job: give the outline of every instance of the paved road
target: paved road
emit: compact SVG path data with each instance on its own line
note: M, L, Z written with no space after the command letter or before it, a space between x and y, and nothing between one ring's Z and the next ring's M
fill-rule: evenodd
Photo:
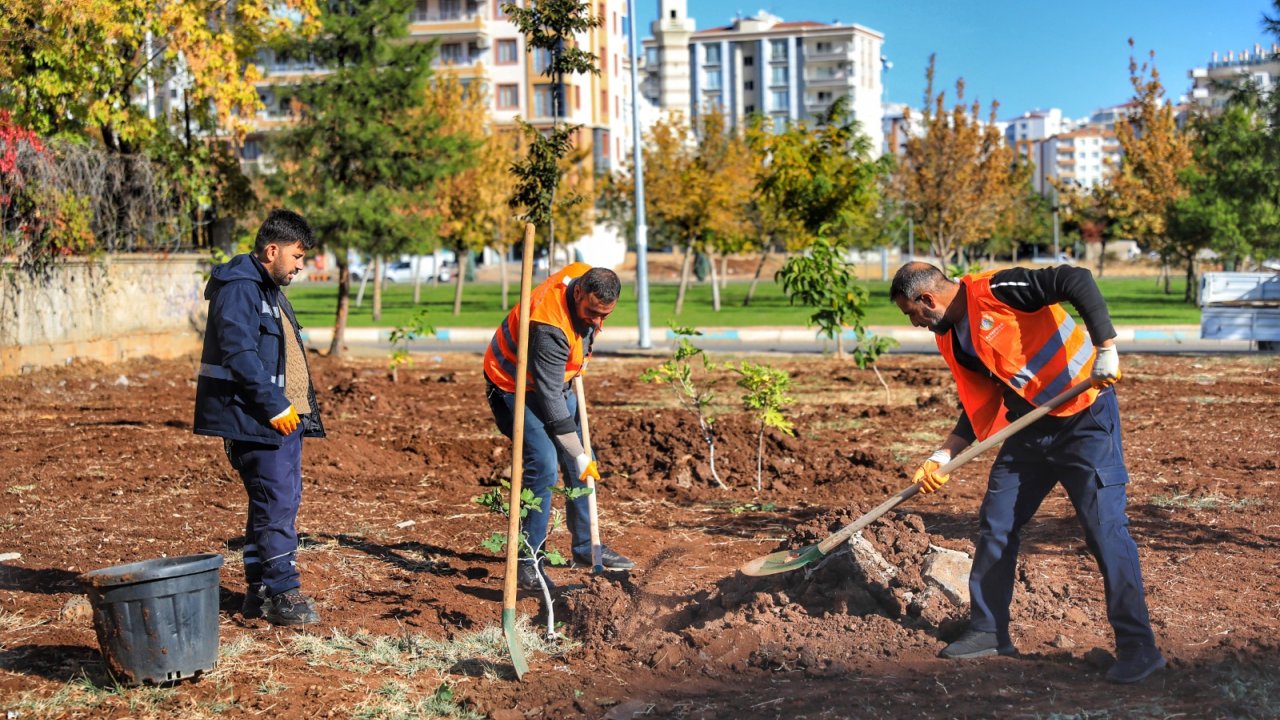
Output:
M723 353L764 353L819 354L835 352L835 343L818 339L812 329L787 327L783 328L731 328L705 330L694 342L706 350ZM1122 326L1117 328L1117 342L1122 353L1192 354L1212 354L1257 352L1253 343L1247 341L1205 340L1200 338L1199 326ZM597 352L616 354L670 354L675 340L667 329L652 329L650 335L651 349L639 348L637 328L606 328L597 345ZM492 329L439 329L436 337L415 341L408 346L413 353L484 352L492 335ZM346 333L346 346L350 354L356 356L387 356L391 350L387 329L369 328L349 328ZM871 332L896 339L900 344L891 353L933 354L937 352L931 335L927 330L899 327L872 327ZM315 328L304 331L304 338L311 347L326 351L331 339L331 328ZM846 339L846 346L854 340L850 334Z

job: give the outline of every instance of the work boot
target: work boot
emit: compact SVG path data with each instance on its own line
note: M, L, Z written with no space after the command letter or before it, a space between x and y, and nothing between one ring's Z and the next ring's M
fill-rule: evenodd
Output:
M266 619L274 625L283 626L299 625L315 623L320 619L312 600L304 595L297 589L293 589L270 597L270 605L265 614Z
M1167 663L1157 648L1148 646L1139 646L1131 648L1122 648L1117 650L1117 660L1106 674L1106 678L1109 682L1121 684L1132 684L1141 682L1153 673L1165 667Z
M518 566L517 575L518 586L523 589L541 591L542 587L539 581L539 574L545 583L548 591L554 591L556 586L539 563L521 561Z
M1017 652L1012 646L1002 647L998 644L997 634L993 632L985 632L969 629L960 637L948 645L939 653L939 657L949 659L972 659L998 655L1013 655Z
M257 619L264 617L264 605L266 601L265 593L261 585L249 585L246 589L241 609L242 618L247 619Z
M606 546L602 546L601 559L602 566L606 570L627 570L635 567L635 563L631 560ZM574 566L584 566L590 568L594 566L590 554L585 555L573 554L573 562Z

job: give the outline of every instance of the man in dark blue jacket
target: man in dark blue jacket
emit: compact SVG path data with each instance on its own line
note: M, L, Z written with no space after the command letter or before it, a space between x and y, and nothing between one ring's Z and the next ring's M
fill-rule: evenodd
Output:
M242 254L213 269L205 294L210 304L196 395L194 433L222 437L228 458L241 477L249 499L243 555L247 589L242 610L244 618L264 617L274 625L297 625L320 620L312 600L303 594L295 559L297 547L296 519L301 499L301 461L302 437L324 437L299 328L291 306L282 290L303 267L306 252L316 244L308 223L296 213L280 209L272 211L258 232L253 254Z

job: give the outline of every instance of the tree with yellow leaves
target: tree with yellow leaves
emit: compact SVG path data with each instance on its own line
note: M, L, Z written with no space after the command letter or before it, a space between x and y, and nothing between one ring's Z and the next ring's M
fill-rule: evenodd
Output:
M1154 248L1166 259L1178 255L1178 245L1169 238L1168 219L1174 205L1188 194L1181 175L1194 165L1191 135L1178 128L1173 107L1163 99L1165 94L1151 51L1148 61L1140 65L1131 56L1129 70L1135 94L1128 114L1117 120L1116 135L1124 154L1120 167L1112 180L1113 198L1112 210L1122 231L1144 245ZM1195 255L1193 251L1185 260L1189 279L1194 280ZM1187 297L1190 301L1195 295L1194 282L1188 282Z
M914 222L916 232L928 240L932 250L947 266L955 254L982 243L994 232L1021 190L1012 152L995 124L998 103L992 101L987 121L981 120L979 103L965 104L963 79L956 82L956 104L948 111L944 91L934 93L935 57L931 56L926 73L927 83L921 115L924 135L909 137L890 186L890 194ZM909 108L905 114L909 122L911 112Z
M475 148L472 152L473 165L441 180L425 211L439 222L437 233L442 245L454 251L460 264L455 280L453 315L460 315L465 277L466 256L490 246L512 215L508 200L514 188L514 179L508 169L517 158L509 138L497 132L490 119L487 98L476 83L466 88L456 76L442 73L427 89L427 108L442 118L441 132L464 139Z

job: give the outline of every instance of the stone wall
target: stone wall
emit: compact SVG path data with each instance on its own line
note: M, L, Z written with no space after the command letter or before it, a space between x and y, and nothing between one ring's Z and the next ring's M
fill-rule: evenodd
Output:
M160 358L176 357L199 351L207 307L202 295L206 281L201 272L208 270L208 256L192 254L174 255L111 255L100 258L75 258L56 264L46 277L31 278L0 262L0 376L79 360L114 362L148 355Z

